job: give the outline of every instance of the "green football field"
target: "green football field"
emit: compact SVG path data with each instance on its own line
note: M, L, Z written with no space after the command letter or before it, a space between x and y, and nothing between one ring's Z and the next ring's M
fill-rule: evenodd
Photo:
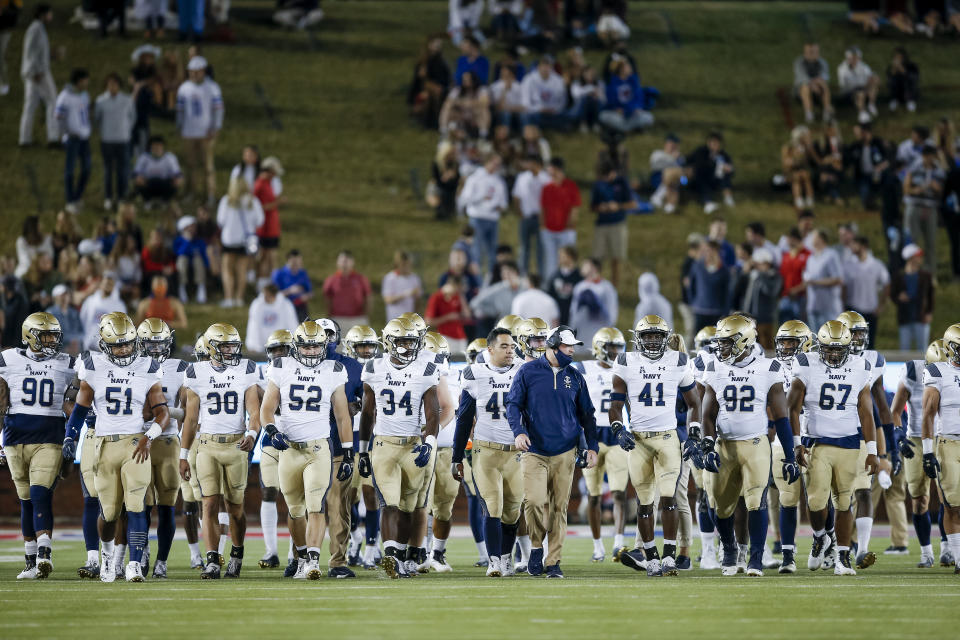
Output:
M175 541L167 581L109 585L76 579L75 570L84 560L82 542L55 542L54 573L45 581L17 583L22 544L9 540L0 544L0 638L49 637L94 638L130 637L205 638L254 637L418 638L607 638L618 637L713 638L956 638L960 615L960 578L946 568L915 569L918 550L912 547L910 556L878 556L877 564L855 577L839 578L823 570L813 574L804 568L808 541L800 539L803 568L794 576L780 576L770 571L762 578L726 577L697 570L672 578L649 579L612 562L590 564L591 542L582 539L568 539L562 564L567 578L561 581L527 576L490 580L471 566L477 555L470 539L452 539L447 557L456 570L451 574L432 574L411 580L391 581L379 571L359 571L355 580L304 582L281 579L281 570L261 570L255 566L263 547L259 540L250 541L246 550L247 563L239 580L204 582L189 568L185 542ZM876 537L870 546L877 550L887 548L888 540Z

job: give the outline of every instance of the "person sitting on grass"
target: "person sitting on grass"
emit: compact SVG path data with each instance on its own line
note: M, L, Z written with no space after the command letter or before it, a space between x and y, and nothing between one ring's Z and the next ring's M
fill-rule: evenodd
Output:
M837 71L837 79L842 98L852 102L858 110L858 122L863 123L869 122L878 115L876 100L880 84L879 78L863 60L861 50L854 45L846 49L844 62L839 65Z
M799 98L803 106L806 123L814 121L814 100L819 98L822 108L824 121L831 120L833 111L829 83L829 68L826 61L820 56L819 44L810 42L803 45L803 54L795 59L793 65L794 80L793 85L794 94Z
M155 207L158 201L169 207L183 181L180 165L175 155L166 149L164 137L157 135L149 139L149 151L142 154L138 159L133 172L136 191L143 199L147 210Z

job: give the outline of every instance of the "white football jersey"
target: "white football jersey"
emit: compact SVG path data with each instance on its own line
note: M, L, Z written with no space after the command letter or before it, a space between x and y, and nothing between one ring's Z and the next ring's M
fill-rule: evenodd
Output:
M694 378L695 382L703 384L703 376L709 363L715 360L714 354L705 350L701 350L697 354L690 362L691 372Z
M922 397L924 389L924 376L926 365L925 360L912 360L906 362L900 381L909 393L909 397L906 405L908 418L906 426L908 437L920 438L922 430ZM941 422L939 415L934 419L935 434L940 434Z
M152 386L163 381L163 368L151 357L138 357L127 367L117 366L101 353L86 353L77 365L77 375L80 380L87 383L94 391L94 409L97 415L96 436L119 435L130 435L144 433L143 408L147 401L147 395Z
M268 381L266 375L266 371L269 365L269 364L258 365L258 379L257 384L261 390L265 391L268 385Z
M292 441L299 442L328 438L331 434L331 420L332 396L337 389L347 383L348 377L346 368L340 361L326 359L313 368L306 367L293 357L281 357L267 366L266 379L278 387L280 394L280 413L277 428Z
M718 437L727 440L747 440L761 436L766 440L768 429L767 400L770 389L775 385L783 382L781 362L754 353L741 363L729 364L716 360L707 365L703 383L713 389L719 408L716 424Z
M163 374L161 382L168 408L174 408L177 396L183 381L183 373L190 364L180 359L173 358L169 358L162 363ZM167 428L161 434L167 436L177 435L179 432L179 425L178 421L171 417L169 420ZM147 431L154 421L150 420L144 427Z
M65 391L74 377L76 358L63 353L41 360L32 359L24 349L8 349L0 353L0 377L6 382L9 392L9 406L7 413L11 415L56 416L61 418L63 414L62 405Z
M462 390L476 400L476 414L473 439L502 444L514 444L515 438L507 419L505 399L510 389L512 382L523 363L515 362L512 366L500 373L488 364L473 364L463 369L461 380Z
M637 432L650 431L661 431L676 428L676 399L679 392L692 388L694 381L688 362L688 356L684 353L668 349L658 361L650 360L637 351L621 353L612 368L612 373L622 379L627 387L627 397L629 408L629 422L631 431Z
M790 387L794 377L793 374L794 358L787 361L777 359L781 367L783 389L785 396L789 396ZM801 435L806 435L806 417L801 408L800 419L800 429ZM770 444L776 448L782 448L782 444L777 436Z
M805 386L803 411L806 416L806 434L814 438L843 438L857 435L860 426L858 408L859 395L865 387L869 387L873 378L870 362L864 358L850 358L842 367L832 368L824 364L817 353L812 352L795 356L793 367L793 377Z
M923 377L923 385L937 390L940 394L938 414L940 421L940 434L960 439L960 369L947 362L939 362L926 365Z
M611 402L610 397L613 390L613 378L614 372L613 367L603 367L598 360L586 360L581 363L585 380L586 380L591 401L594 405L597 428L610 426L609 413ZM628 423L627 418L623 419Z
M866 350L858 356L851 356L851 359L858 357L862 358L870 363L871 367L871 372L870 384L871 389L878 379L882 379L885 371L885 358L878 352L871 350Z
M432 361L418 360L405 367L396 367L389 359L389 354L369 361L364 366L361 378L363 383L370 386L376 397L377 418L374 428L374 435L409 437L421 435L421 406L423 395L431 388L438 385L440 374L438 366Z
M200 433L222 435L243 434L246 430L245 394L248 388L258 385L259 375L256 364L248 359L242 359L238 365L226 367L222 370L217 370L211 361L189 364L183 375L183 385L199 396Z

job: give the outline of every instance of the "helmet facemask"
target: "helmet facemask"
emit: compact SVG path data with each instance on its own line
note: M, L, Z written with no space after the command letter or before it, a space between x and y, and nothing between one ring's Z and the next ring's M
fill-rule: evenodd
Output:
M150 357L157 361L158 363L162 363L170 357L172 349L172 337L165 339L139 339L139 346L140 353L145 356Z
M34 339L35 344L40 347L38 353L48 358L58 355L61 351L62 347L62 331L58 330L43 330L31 329L30 332Z
M138 356L137 343L135 339L109 344L101 338L99 345L100 349L104 356L114 364L121 367L129 366L135 361Z
M625 343L621 342L606 342L601 347L602 361L609 364L615 362L619 355L625 351L626 347Z
M404 366L408 365L416 360L422 345L422 341L420 337L404 336L388 336L388 342L390 349L391 357L397 362Z
M272 363L283 357L287 357L291 355L292 347L290 344L281 343L281 344L272 345L266 349L267 360Z
M850 345L834 345L823 343L822 340L819 344L819 352L821 361L827 366L831 368L838 368L843 366L847 361L851 353L851 349Z
M951 341L944 344L947 357L947 361L954 367L960 367L960 343Z
M715 354L718 360L726 364L730 364L736 361L742 353L742 349L740 345L742 338L742 334L738 333L733 336L725 337L720 337L715 339Z
M295 339L293 347L291 351L294 358L303 365L310 368L314 368L320 364L326 357L327 353L327 339L321 340L317 339L309 340L304 340L301 336ZM315 353L307 353L308 350ZM326 338L326 333L323 337Z
M210 356L211 360L225 366L234 366L239 364L242 358L242 350L240 341L223 341L209 340Z
M638 333L635 338L635 344L638 351L647 358L655 361L660 359L666 351L669 334L665 331L658 329L647 329Z
M546 336L536 335L523 336L520 341L521 349L525 357L537 358L543 355L546 351Z
M788 362L800 352L803 341L801 338L794 336L784 336L775 339L775 346L777 358L784 362Z

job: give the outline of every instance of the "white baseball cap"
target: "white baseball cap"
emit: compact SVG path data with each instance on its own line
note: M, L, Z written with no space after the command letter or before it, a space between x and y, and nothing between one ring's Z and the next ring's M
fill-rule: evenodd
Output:
M69 292L69 287L66 285L61 283L53 287L51 294L54 298L64 294Z
M916 243L912 243L905 246L902 250L902 257L904 261L908 261L912 258L918 255L923 255L923 251Z
M188 71L202 70L206 70L208 66L206 59L202 56L195 56L190 59L187 65Z
M180 218L177 223L177 228L178 232L182 232L191 225L196 224L196 217L187 215Z
M550 343L550 338L556 335L559 339L559 343L568 346L579 346L584 344L582 341L578 340L573 331L569 327L561 326L552 330L548 335L547 342Z
M751 257L754 262L760 263L764 263L773 264L773 257L771 253L768 249L764 248L758 248L753 251Z

